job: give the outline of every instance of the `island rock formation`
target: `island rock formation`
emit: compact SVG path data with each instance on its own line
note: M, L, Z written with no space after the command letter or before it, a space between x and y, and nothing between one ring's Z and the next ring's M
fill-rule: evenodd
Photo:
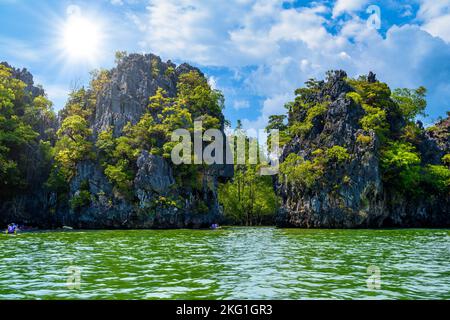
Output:
M276 219L279 227L326 228L368 228L391 227L441 227L450 225L450 199L448 191L441 193L434 192L422 194L405 190L401 191L386 181L380 157L384 149L380 136L373 130L364 130L360 122L369 112L361 105L368 102L351 98L355 90L347 79L347 74L343 71L329 72L327 80L316 82L295 104L300 107L291 107L289 115L289 124L310 122L310 127L292 138L283 148L281 159L281 167L291 153L311 163L327 150L336 146L346 149L342 162L329 160L326 164L317 160L308 173L317 178L307 186L288 183L280 176L275 183L275 187L282 200L282 205ZM423 130L420 123L416 125L418 132L411 143L419 155L422 163L417 168L425 168L429 165L442 165L442 157L449 153L449 118L438 123L430 130ZM400 137L407 123L393 111L387 113L386 121L392 137ZM367 88L380 83L371 72L362 82ZM314 106L327 106L312 117L305 105ZM323 170L319 175L316 170Z

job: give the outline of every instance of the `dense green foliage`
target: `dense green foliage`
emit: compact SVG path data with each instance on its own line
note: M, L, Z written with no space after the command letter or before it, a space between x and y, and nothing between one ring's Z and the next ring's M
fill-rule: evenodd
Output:
M381 126L381 122L369 124L366 128L362 122L364 130L375 130L382 139L381 152L381 166L383 170L383 180L397 192L412 195L423 195L433 193L448 193L450 189L449 179L450 170L442 165L431 166L422 164L422 156L417 150L420 135L425 131L414 122L418 115L425 115L426 102L425 98L426 90L423 86L415 90L407 89L396 89L391 95L389 100L387 95L388 91L387 85L378 82L367 85L364 79L350 82L358 88L363 88L362 97L371 97L372 103L389 117L382 120L385 124ZM399 122L404 124L399 129L388 125L388 119L401 119ZM374 85L387 89L383 90L373 90ZM374 106L370 104L369 111Z
M12 77L12 70L0 63L0 197L18 194L31 186L29 184L35 174L35 170L42 170L45 175L45 168L51 160L50 141L54 139L54 132L49 125L55 118L50 100L43 96L32 97L26 89L26 83Z
M421 158L415 147L408 143L402 142L391 142L384 150L382 158L382 167L384 171L384 179L389 183L393 185L403 192L413 195L432 193L447 193L450 189L450 172L449 168L443 165L431 165L421 166ZM444 155L443 162L447 161Z
M381 164L384 171L384 180L394 182L402 190L414 190L417 186L420 176L420 164L421 160L419 155L411 144L397 141L398 142L391 142L384 150L381 160Z
M406 120L410 122L415 120L418 115L426 116L425 109L427 105L425 97L427 91L425 87L420 87L414 90L403 88L394 90L392 95L392 99L397 103L400 109L402 114Z
M278 139L279 147L281 148L287 143L289 142L290 138L290 137L287 131L288 127L285 123L286 116L284 115L270 115L269 118L268 124L265 129L266 133L268 134L266 143L267 143L268 150L270 153L272 146L271 140L272 136L272 130L278 130L278 135L279 141Z
M59 129L56 134L57 139L52 151L54 158L54 164L46 185L57 194L59 202L68 200L69 183L76 174L76 168L78 163L85 160L95 160L97 155L94 146L94 141L93 132L90 126L90 121L95 111L97 95L109 81L110 77L109 71L103 70L98 70L91 73L92 78L89 88L86 89L83 87L70 93L68 101L65 106L59 113L61 124ZM75 199L70 199L72 207L78 207L88 203L88 187L81 195L83 202L78 194Z
M313 121L317 118L325 114L327 110L327 103L319 103L312 105L303 105L304 109L306 112L306 118L302 121L296 121L292 123L289 129L292 135L304 135L308 134L313 127Z
M55 146L55 160L60 167L60 169L68 181L76 174L76 164L81 161L94 158L93 149L93 144L88 140L92 134L92 130L89 128L88 123L84 118L78 115L73 115L64 119L59 130L57 132L58 141Z
M102 132L94 133L92 127L98 96L111 80L111 72L106 70L93 71L90 86L72 91L65 107L59 114L59 129L55 129L56 118L50 101L44 96L32 97L23 82L12 77L12 70L0 64L0 199L7 198L31 188L37 174L47 180L44 187L56 192L58 201L67 203L74 210L80 210L91 202L89 181L83 181L77 191L69 197L69 185L77 174L77 166L84 161L99 163L114 189L114 196L136 204L133 185L137 172L137 159L145 151L169 160L176 142L171 141L171 134L177 129L186 129L192 137L196 119L203 122L203 132L211 128L222 129L225 123L222 113L224 98L220 92L211 88L203 75L195 70L178 76L176 95L171 97L160 87L149 100L147 109L136 123L129 123L118 133L113 126ZM410 196L425 196L435 194L450 194L450 154L443 155L441 163L434 160L432 166L420 151L425 133L444 141L449 137L448 129L436 126L425 129L415 122L417 116L425 116L426 89L422 87L415 89L397 89L393 91L384 83L361 78L344 80L353 90L347 94L349 109L361 105L358 133L354 138L359 149L369 146L378 147L382 177L386 186L395 192ZM270 222L277 210L279 200L274 192L272 177L259 175L261 165L247 163L235 165L234 180L219 185L219 200L229 224L256 225ZM356 158L349 153L350 145L331 145L327 136L321 136L303 156L293 153L286 156L280 167L279 181L303 191L313 190L330 177L329 173L339 172L336 183L350 183L343 169ZM288 111L288 122L285 115L271 115L266 130L270 142L271 130L279 130L281 148L294 138L306 141L315 134L315 129L324 125L331 102L328 96L318 98L318 94L326 84L322 81L309 80L304 88L297 89L295 101L285 104ZM198 214L209 212L208 204L203 195L209 183L206 165L193 165L181 164L172 167L175 180L174 189L193 196ZM177 199L168 195L158 196L152 205L154 209L180 206L183 194ZM151 64L153 76L162 76L158 59L152 58ZM170 67L162 71L166 77L175 77L175 69ZM115 57L119 61L123 60L127 53L119 52ZM234 138L240 138L242 131L236 130ZM247 145L247 154L250 139L244 135ZM317 144L330 146L319 148Z
M426 130L442 141L449 138L449 133L441 128L446 126L434 127L427 129L414 122L417 116L425 116L426 100L426 90L423 86L416 89L397 89L392 92L386 84L378 81L371 81L364 76L357 79L346 79L347 84L354 90L347 93L347 97L362 107L365 113L360 119L359 124L363 130L356 138L356 142L361 146L369 146L372 142L371 132L375 132L380 148L380 161L384 182L395 192L411 195L422 195L440 193L448 193L450 189L449 179L450 173L449 167L450 159L448 155L444 156L441 165L428 165L423 161L423 157L418 150ZM317 94L327 83L313 80L309 80L304 88L297 89L295 101L286 105L289 111L289 121L286 127L281 122L282 116L278 116L272 119L268 125L282 129L288 137L292 138L296 136L305 137L316 124L323 122L323 115L328 111L328 97L322 97L319 104ZM281 180L308 189L316 185L329 169L327 166L333 158L339 162L349 161L349 156L346 150L339 146L335 146L328 150L315 149L308 160L295 154L289 154L280 167Z
M133 183L137 170L137 158L144 150L156 155L170 157L170 153L174 143L170 141L172 131L181 128L185 128L192 132L194 119L201 117L205 129L213 127L220 128L220 119L210 115L222 114L223 100L220 93L210 89L205 79L196 72L183 75L180 78L177 97L169 98L163 90L159 89L154 96L150 98L148 108L136 124L127 123L118 137L113 134L113 128L98 133L97 137L93 137L93 133L89 126L89 121L95 110L96 98L98 94L109 80L110 75L108 71L101 70L92 73L93 77L89 89L82 88L72 93L66 106L61 113L62 122L61 127L58 131L58 139L54 148L55 160L55 166L47 184L58 192L58 197L63 200L69 200L72 209L79 209L89 204L92 196L89 192L89 183L85 184L69 199L67 197L69 183L76 173L77 164L85 160L99 161L104 170L104 174L113 185L115 197L123 198L132 202L136 200L133 191ZM191 187L201 189L203 183L201 179L203 167L191 165L181 165L173 169L177 183L175 188L187 185ZM174 199L161 196L151 205L155 209L179 205ZM208 207L198 198L198 212L208 212ZM208 114L206 108L212 108Z
M322 116L327 112L329 102L327 98L322 102L319 103L315 101L314 96L320 89L321 83L311 79L305 83L307 84L305 88L300 88L295 91L296 97L294 101L286 104L285 106L288 110L289 120L288 126L281 136L286 135L291 138L295 136L306 136L314 126L315 121L324 122Z
M353 88L356 91L348 93L347 96L352 99L357 103L360 104L366 113L364 117L361 118L360 123L361 127L366 131L374 130L381 139L384 139L389 133L390 128L387 119L399 113L398 107L391 98L391 90L385 83L379 82L369 82L366 77L361 77L357 80L353 79L349 79L348 82Z
M105 174L122 195L131 197L132 182L137 171L136 162L139 155L145 150L152 154L170 158L172 149L176 143L171 141L172 132L177 129L186 129L193 134L194 120L202 120L204 130L221 127L221 114L223 107L223 97L221 93L210 88L205 78L197 72L192 71L181 76L177 85L177 97L168 97L166 92L160 88L154 96L150 97L147 111L142 116L138 122L134 125L130 123L123 129L122 136L115 138L112 133L112 128L99 134L96 144ZM204 166L199 166L182 164L173 169L178 186L182 185L200 189ZM204 206L200 202L199 207Z
M235 166L235 174L232 182L228 182L219 186L219 201L223 208L227 224L250 225L273 224L273 220L278 208L278 199L273 189L272 180L271 176L263 176L259 175L259 166L255 165L243 165L239 166Z
M250 164L248 156L244 164L236 164L234 167L234 176L233 180L219 186L219 201L223 208L227 224L248 225L272 224L279 204L278 199L274 191L272 177L268 176L260 175L260 169L262 165L267 165L263 159L259 158L259 164ZM256 142L247 137L241 127L239 122L232 139L243 138L246 142L246 154L249 154L250 144ZM237 154L235 151L235 163L237 163ZM256 148L261 148L257 144ZM282 121L282 117L278 120Z
M137 123L128 123L117 136L112 127L94 136L89 124L91 118L95 111L96 99L99 93L110 80L110 72L105 70L92 72L92 78L89 88L82 88L71 93L68 103L60 113L62 122L57 134L58 139L53 149L55 165L47 184L56 191L62 199L67 199L68 185L76 173L77 164L86 160L98 161L103 168L105 175L114 187L115 196L124 198L131 202L135 200L133 190L133 183L137 170L137 158L144 151L170 159L172 149L176 143L170 141L173 130L184 128L192 134L195 120L202 120L204 130L215 128L221 129L222 122L223 96L219 91L212 90L203 76L195 71L180 75L177 85L177 95L170 98L163 89L159 88L154 96L150 97L148 107ZM189 165L181 164L173 169L176 182L175 188L184 187L201 190L205 168L201 165ZM69 200L72 208L79 208L90 203L89 187L87 185ZM175 200L164 197L154 202L155 208L176 204ZM198 212L208 212L208 207L198 198ZM123 59L126 53L119 52L116 57L117 61ZM157 67L157 60L152 59L152 73Z
M99 158L105 174L121 194L128 197L132 197L132 181L133 181L136 169L136 161L139 153L139 149L135 148L136 143L128 136L123 136L116 138L113 137L112 129L99 133L96 145L99 151Z
M361 77L357 80L349 79L348 82L355 91L346 95L362 106L366 113L360 122L361 126L366 132L375 131L381 143L380 160L384 182L396 192L413 196L450 192L450 185L449 180L450 170L443 165L429 165L423 164L423 158L418 149L424 129L414 122L417 116L425 116L426 100L426 90L423 86L416 89L397 89L392 92L386 84L378 81L369 82L366 77ZM370 143L369 136L361 135L356 139L361 143ZM445 163L445 156L441 161Z
M280 180L286 182L303 189L310 189L320 183L326 171L349 160L350 156L346 149L340 146L333 146L333 147L325 150L321 149L316 149L312 154L313 158L310 160L306 160L302 157L293 153L289 154L285 160L280 164Z

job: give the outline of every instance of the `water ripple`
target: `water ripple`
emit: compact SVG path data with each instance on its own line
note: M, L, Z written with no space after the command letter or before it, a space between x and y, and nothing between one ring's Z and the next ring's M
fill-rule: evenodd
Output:
M450 231L418 229L398 230L319 230L256 228L226 228L219 230L169 230L54 232L26 233L13 237L2 235L0 239L0 299L450 299ZM380 271L380 289L368 288L368 266L376 266ZM79 272L79 287L76 277Z

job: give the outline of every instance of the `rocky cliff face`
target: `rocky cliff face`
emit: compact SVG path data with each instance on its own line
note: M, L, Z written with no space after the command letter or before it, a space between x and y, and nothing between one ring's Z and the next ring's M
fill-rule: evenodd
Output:
M295 136L283 149L281 160L282 164L290 154L300 155L306 160L314 158L314 152L319 149L325 150L334 146L346 147L350 157L345 163L330 163L321 179L309 189L294 186L277 180L275 187L282 200L282 206L277 216L277 224L282 227L331 228L403 227L450 226L450 203L448 194L431 196L406 197L401 195L384 183L380 163L380 139L374 131L365 132L361 127L360 120L366 113L362 106L349 97L348 93L354 91L346 80L347 75L342 70L330 74L326 82L319 82L315 92L309 98L313 104L327 103L326 111L312 120L312 127L307 134ZM423 164L439 164L442 156L449 152L448 137L448 119L437 125L441 128L430 133L421 133L416 147L421 154ZM302 110L289 113L289 121L305 121L307 111ZM400 127L404 124L398 119L389 118L392 127ZM371 73L366 81L377 81ZM363 142L358 137L363 135L367 141ZM438 133L447 130L447 135Z
M51 164L43 153L35 146L30 147L24 150L23 157L30 160L30 165L28 166L24 175L24 186L19 190L12 190L11 194L4 198L0 196L0 224L6 224L13 221L26 223L32 225L36 225L42 222L50 219L48 210L49 202L49 193L43 186L45 183L51 168ZM1 64L11 70L11 77L20 80L25 84L23 104L31 104L36 97L45 96L45 92L43 88L35 85L33 76L26 68L20 69L14 68L5 62L1 62ZM42 140L46 141L51 140L57 128L57 120L41 112L36 112L33 119L29 121L31 126L37 133L36 141Z
M227 179L233 175L233 167L224 165L212 166L203 171L200 191L176 185L173 171L175 167L169 159L143 151L136 160L137 172L134 179L132 191L133 202L115 192L111 183L106 177L99 161L83 161L77 165L77 173L70 183L69 197L73 198L85 187L91 196L89 205L76 210L66 205L58 207L57 214L60 223L80 228L194 228L206 227L221 220L222 213L218 204L217 187L219 179ZM180 75L193 71L203 74L197 69L186 64L177 66L169 61L163 63L160 58L154 55L131 54L120 61L117 67L110 71L110 79L97 95L95 108L90 124L95 136L102 131L113 128L114 137L119 137L123 134L122 130L127 123L136 124L148 108L149 98L155 94L158 88L164 89L170 98L177 95L177 85ZM175 198L183 200L177 205L173 205L166 200ZM199 203L206 205L199 211ZM223 131L223 116L220 120ZM159 114L153 114L155 120Z
M361 121L368 112L361 103L350 96L355 92L343 70L329 73L327 81L317 82L302 103L319 107L313 113L305 107L290 109L289 123L302 123L301 134L295 134L283 148L282 163L292 154L312 163L320 154L337 146L344 147L349 156L344 162L332 161L326 162L326 170L308 187L287 183L281 177L275 180L275 188L283 202L277 217L277 225L284 227L333 228L382 227L439 227L450 226L450 199L448 193L436 193L405 195L386 182L380 155L383 151L382 137L373 130L362 129ZM177 167L168 159L145 150L141 151L135 162L136 171L133 179L130 198L120 194L105 174L105 170L98 156L77 163L74 177L70 181L64 198L47 188L51 161L43 159L44 154L28 150L25 156L35 159L34 165L29 167L26 174L27 189L14 197L0 199L0 222L7 223L12 221L45 227L68 225L78 228L159 228L206 227L221 220L222 215L217 194L218 183L233 176L233 165L213 165L200 168L195 188L177 181ZM94 145L100 132L112 127L114 137L121 137L126 123L136 124L148 108L149 98L155 94L158 88L163 88L169 97L177 97L177 86L183 74L199 70L186 64L177 66L169 61L164 63L158 56L132 54L122 59L116 68L108 71L108 79L96 94L88 122L93 135L89 138ZM422 169L430 165L442 166L442 158L450 153L450 117L425 130L419 122L412 144L420 156ZM23 81L30 100L45 93L43 89L34 85L32 75L26 70L12 69L12 76ZM36 122L36 130L41 138L53 143L57 122L44 117ZM386 119L394 137L399 136L406 125L405 120L392 113ZM88 195L87 203L74 209L69 202L84 193ZM368 74L367 83L378 83L374 74ZM220 128L224 127L224 118L219 116ZM159 114L155 113L151 115L156 120ZM174 204L171 199L181 200Z
M12 70L12 77L17 79L20 80L26 84L26 86L25 90L30 93L30 96L32 99L38 96L43 96L45 93L43 88L38 86L35 86L34 81L33 75L25 68L20 69L16 68L13 67L6 62L1 62L1 64Z
M170 61L164 62L158 56L151 54L144 55L132 54L123 59L111 72L111 80L105 86L97 98L95 117L92 122L94 130L98 132L114 126L115 134L119 135L127 122L136 123L140 118L148 106L148 99L155 94L158 88L164 89L170 98L176 96L176 88L179 76L190 71L201 71L187 64L182 64L178 67Z

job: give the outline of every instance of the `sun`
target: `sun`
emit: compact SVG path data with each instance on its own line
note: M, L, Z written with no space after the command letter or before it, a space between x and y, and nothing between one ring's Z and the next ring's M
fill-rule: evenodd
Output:
M96 55L100 41L99 32L97 26L93 23L82 17L76 16L71 16L68 20L65 26L63 36L63 45L69 56L73 58L88 59Z
M86 16L82 15L79 9L75 10L72 7L72 10L68 10L68 15L67 19L62 25L60 38L60 46L64 53L66 59L73 63L78 62L84 62L92 64L99 58L102 44L102 31L101 24Z

